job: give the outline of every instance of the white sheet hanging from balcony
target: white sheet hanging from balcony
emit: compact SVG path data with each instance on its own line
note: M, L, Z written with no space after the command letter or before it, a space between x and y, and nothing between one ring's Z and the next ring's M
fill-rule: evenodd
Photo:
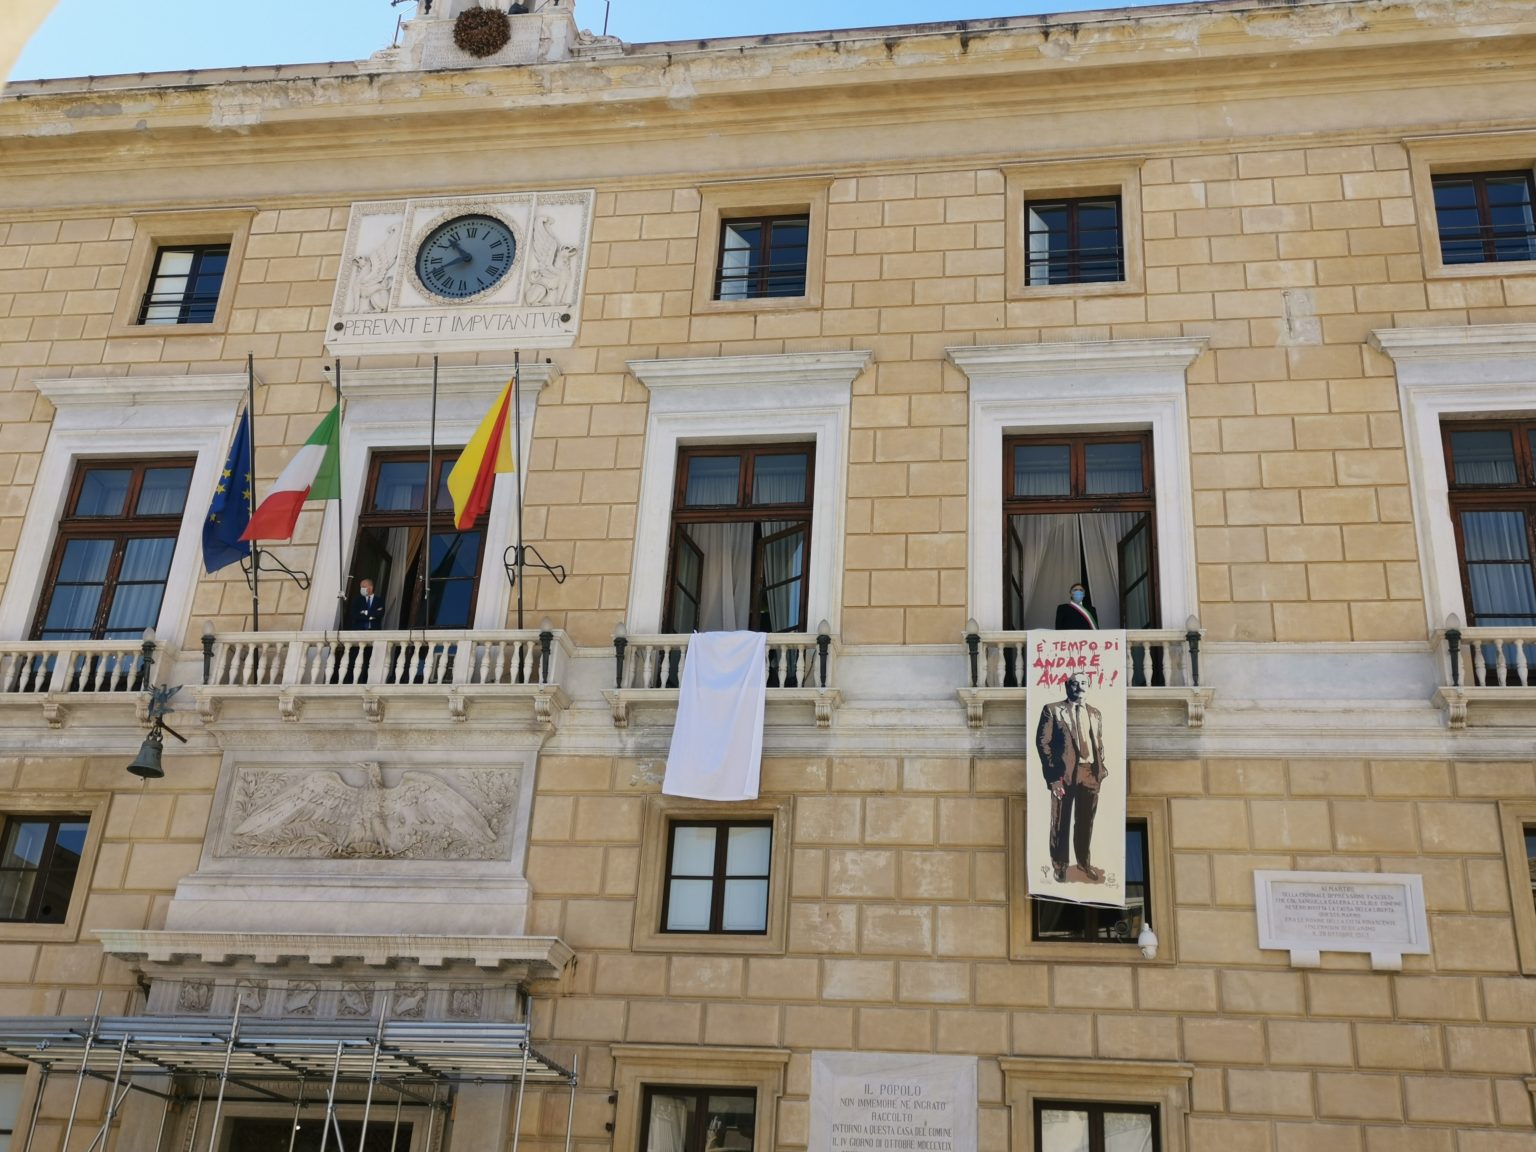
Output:
M766 633L742 632L692 633L682 673L678 710L662 790L667 795L719 801L753 800L758 796L766 695Z

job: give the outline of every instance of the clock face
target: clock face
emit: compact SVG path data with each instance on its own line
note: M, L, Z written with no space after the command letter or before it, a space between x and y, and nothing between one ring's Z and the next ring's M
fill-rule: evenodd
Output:
M416 271L421 284L433 294L445 299L463 299L479 294L501 281L513 265L517 244L511 229L498 218L476 214L457 217L435 228L420 245L416 258Z

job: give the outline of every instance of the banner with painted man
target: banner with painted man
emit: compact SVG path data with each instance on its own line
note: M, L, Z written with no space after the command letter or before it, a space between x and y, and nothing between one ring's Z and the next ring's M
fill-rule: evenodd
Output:
M1026 782L1026 857L1029 893L1036 898L1124 908L1126 896L1126 634L1124 630L1061 631L1029 630L1026 695L1029 730Z

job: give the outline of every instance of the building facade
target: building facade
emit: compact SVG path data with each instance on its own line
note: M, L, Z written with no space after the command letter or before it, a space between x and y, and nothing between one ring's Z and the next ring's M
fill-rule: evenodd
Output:
M626 44L580 30L565 0L503 17L421 2L397 44L362 62L14 83L0 97L0 875L7 914L0 926L0 1126L16 1149L356 1149L903 1152L1502 1152L1535 1147L1536 785L1536 222L1536 11L1514 0L1243 2L666 44ZM1126 908L1088 911L1030 900L1025 867L1028 642L1075 584L1130 645L1126 803ZM769 632L761 788L755 801L693 802L661 794L689 632ZM247 404L259 499L341 400L335 499L305 505L292 540L263 545L255 562L204 571L205 522L241 469L226 467ZM456 526L445 475L511 377L518 473L497 475L487 514ZM1334 884L1356 949L1275 945L1280 897L1264 884ZM1376 924L1343 874L1404 878L1403 923ZM160 779L129 774L136 747L169 724ZM359 631L364 576L383 609Z

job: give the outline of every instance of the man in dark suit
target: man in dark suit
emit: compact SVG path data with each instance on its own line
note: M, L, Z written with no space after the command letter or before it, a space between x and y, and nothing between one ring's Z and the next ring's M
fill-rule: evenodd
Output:
M1086 589L1082 583L1073 583L1069 593L1069 601L1057 606L1054 626L1054 630L1092 630L1098 627L1096 612L1086 601Z
M350 613L350 625L353 630L381 630L384 613L384 603L382 597L376 595L373 581L365 576L360 582L358 594L353 598Z
M1069 835L1077 865L1091 883L1103 882L1104 872L1091 864L1091 842L1100 786L1107 774L1100 711L1083 701L1089 678L1078 672L1066 681L1066 700L1045 705L1041 710L1035 739L1045 780L1051 792L1050 851L1054 879L1059 882L1066 880Z

